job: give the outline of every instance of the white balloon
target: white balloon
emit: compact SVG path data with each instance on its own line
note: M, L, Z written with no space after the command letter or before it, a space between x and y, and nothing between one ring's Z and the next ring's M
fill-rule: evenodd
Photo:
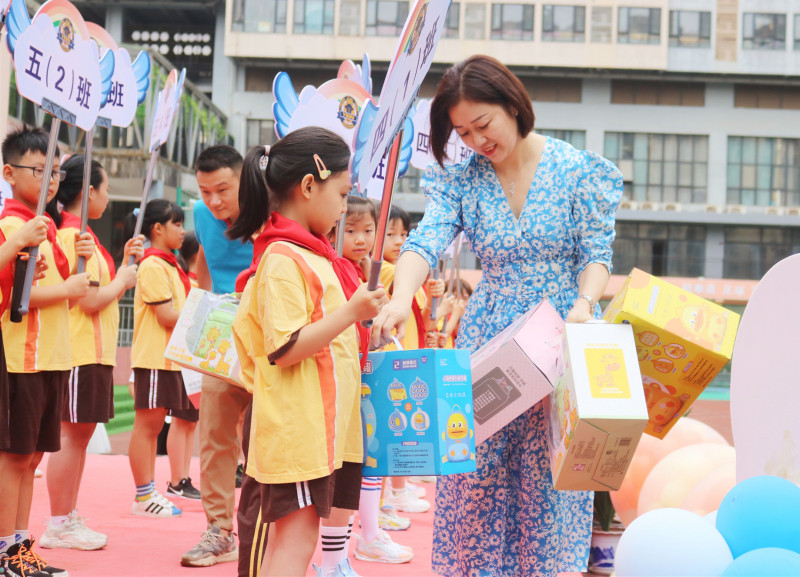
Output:
M719 576L734 559L724 538L708 521L696 514L680 509L665 508L651 511L635 519L622 535L616 551L615 568L617 577L700 577Z

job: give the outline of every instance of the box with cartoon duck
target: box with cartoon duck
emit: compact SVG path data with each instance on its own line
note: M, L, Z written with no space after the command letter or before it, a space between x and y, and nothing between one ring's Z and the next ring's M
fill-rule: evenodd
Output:
M198 288L192 288L173 331L164 356L180 366L221 378L241 386L239 379L240 365L232 333L232 324L238 308L239 300L232 295L223 295L211 293Z
M624 325L567 323L565 327L559 366L559 375L554 390L546 401L545 410L548 420L548 442L554 486L559 490L616 490L621 485L647 422L648 413L640 380L639 368L631 327Z
M633 328L649 414L649 421L645 432L662 439L731 358L740 316L735 313L637 269L633 269L622 288L605 310L603 318L609 322L630 324Z
M362 373L362 412L366 436L365 443L367 451L364 474L378 476L443 475L474 471L476 467L471 375L469 351L456 349L420 349L422 350L371 352Z

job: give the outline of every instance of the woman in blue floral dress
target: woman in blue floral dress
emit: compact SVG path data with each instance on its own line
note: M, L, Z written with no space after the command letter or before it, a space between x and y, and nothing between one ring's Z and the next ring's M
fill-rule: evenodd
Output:
M483 278L470 299L460 326L457 347L475 350L545 298L569 322L584 322L600 312L597 304L610 275L616 209L622 192L622 176L610 162L591 152L579 151L564 142L534 134L532 102L520 81L504 65L487 56L474 56L446 71L431 107L431 148L438 162L426 171L421 183L428 199L424 218L405 243L396 271L393 298L375 321L374 341L386 341L392 330L403 326L410 313L411 297L456 235L463 231L473 252L481 259ZM432 566L438 574L455 577L555 576L560 571L585 571L591 534L592 492L555 491L552 483L542 403L536 405L477 447L477 472L438 478ZM475 153L459 164L443 166L446 141L453 128Z

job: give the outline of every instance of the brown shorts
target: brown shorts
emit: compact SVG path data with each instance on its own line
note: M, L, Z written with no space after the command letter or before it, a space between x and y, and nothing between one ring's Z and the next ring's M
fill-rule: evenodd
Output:
M173 410L180 410L189 409L192 405L186 393L180 371L175 371L152 369L134 368L134 406L135 410L146 409L163 408Z
M70 372L64 396L64 403L61 420L72 423L107 423L114 415L113 388L113 367L108 365L90 364L72 368Z
M261 485L261 500L262 522L273 522L303 508L313 505L319 517L328 519L332 507L351 510L357 510L359 506L362 470L362 463L344 462L342 467L329 476L303 482Z
M2 332L0 332L0 450L6 447L10 446L10 435L9 428L10 414L9 383L2 337Z
M8 373L8 437L0 447L2 451L15 454L27 455L39 452L56 452L60 450L61 417L64 394L69 371L43 371L36 373Z
M178 418L189 422L196 423L199 421L199 410L192 405L186 409L170 409L168 413L171 417Z

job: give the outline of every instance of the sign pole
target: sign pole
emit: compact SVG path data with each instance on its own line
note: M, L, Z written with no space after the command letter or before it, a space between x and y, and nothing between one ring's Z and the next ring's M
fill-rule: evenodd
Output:
M93 143L95 128L93 127L85 133L85 141L84 164L83 183L81 205L81 211L80 234L86 233L88 226L88 217L89 195L93 147ZM85 268L86 260L84 256L79 256L76 270L78 274L85 272Z
M39 246L34 246L27 249L29 256L27 260L23 260L21 256L17 256L11 303L10 318L11 322L21 322L23 316L28 313L29 309L30 294L34 276L39 250ZM45 164L36 211L37 216L43 215L45 210L54 161L61 119L54 116L52 118Z
M143 219L152 181L154 171L157 160L160 147L156 147L151 154L147 170L141 201L133 235L134 238L141 233ZM133 265L135 257L131 255L128 261L128 265Z

